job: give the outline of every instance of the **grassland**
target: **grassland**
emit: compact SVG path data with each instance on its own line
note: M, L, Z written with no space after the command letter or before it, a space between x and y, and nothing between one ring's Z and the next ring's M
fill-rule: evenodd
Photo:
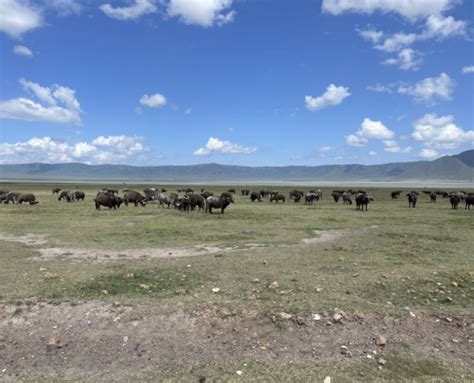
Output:
M473 381L474 283L473 252L474 210L452 210L448 201L440 198L435 205L422 193L416 209L409 209L405 197L392 201L388 189L367 190L375 199L367 213L331 200L330 189L323 189L323 200L313 206L288 202L284 204L254 203L240 194L224 214L184 213L154 205L95 211L92 199L100 185L66 185L62 188L85 190L87 201L69 204L60 202L51 194L52 184L0 184L0 189L36 193L40 202L37 206L0 205L0 372L0 379L35 381L92 381L107 380L196 381L203 376L209 381L321 381L328 375L335 381ZM53 351L45 349L48 336L59 336L64 347ZM376 335L387 336L387 346L374 345ZM218 193L229 187L206 187ZM278 187L286 196L292 188ZM142 186L127 186L141 191ZM334 319L341 312L342 320Z

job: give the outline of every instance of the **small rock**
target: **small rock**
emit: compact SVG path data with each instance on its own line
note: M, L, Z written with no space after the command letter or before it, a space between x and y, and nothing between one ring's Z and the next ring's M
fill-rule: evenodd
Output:
M351 276L353 277L358 277L359 275L359 273L356 273Z
M312 320L315 321L319 321L321 320L321 316L318 314L312 314Z
M380 365L384 365L386 364L386 360L383 358L379 358L378 360L378 364Z
M335 313L332 318L335 323L340 323L343 318L343 316L339 313Z
M53 337L49 337L47 344L47 349L49 350L58 349L62 348L62 344L59 338L55 336L51 336Z
M273 281L268 287L271 289L275 289L279 288L279 283L277 281Z
M459 343L459 340L457 339L452 339L452 342L455 343Z
M457 287L458 287L458 283L454 281L452 282L452 286Z
M258 283L261 281L257 278L256 278L251 281L254 283Z
M448 317L445 318L446 322L451 323L452 322L452 318Z
M323 291L323 289L319 287L317 287L316 290L317 293L319 293Z
M140 287L146 290L149 290L151 286L147 284L140 284Z
M125 276L125 278L129 279L133 279L134 277L134 273L127 273Z
M306 322L304 318L300 316L297 316L294 321L297 325L301 326L306 325Z
M216 288L212 288L212 292L215 293L219 293L220 292L220 288L214 287Z
M38 270L42 272L43 272L47 270L47 269L42 267Z
M412 312L410 310L409 314L412 318L416 318L416 315Z
M109 294L108 290L105 290L105 289L101 291L101 294L104 295L108 295Z
M237 372L236 370L236 374L240 376L244 373L240 370L238 370Z
M189 264L185 267L190 268L191 268L191 265Z
M324 379L323 383L331 383L331 378L330 376L326 376Z
M379 335L375 338L375 342L377 346L385 346L387 341L385 337L381 335Z
M292 315L288 313L282 312L279 313L280 318L287 320L291 319L292 317Z

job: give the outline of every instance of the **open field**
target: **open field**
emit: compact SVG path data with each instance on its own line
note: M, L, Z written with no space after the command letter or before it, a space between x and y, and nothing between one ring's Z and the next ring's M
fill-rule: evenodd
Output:
M86 202L64 203L51 194L52 184L2 184L0 189L36 193L39 205L0 205L0 380L9 381L202 381L322 381L329 375L333 382L369 381L466 382L474 380L474 210L452 210L448 200L439 197L435 205L421 192L416 209L410 209L403 193L399 200L390 200L390 189L366 189L375 199L366 213L351 206L333 202L329 188L323 188L323 200L312 206L290 202L276 204L251 202L237 190L236 203L229 206L224 215L157 208L155 202L143 207L123 206L117 210L96 211L92 199L101 185L83 185L78 188L86 192ZM62 348L47 347L48 339L58 337ZM388 339L385 346L376 345L375 338L380 335ZM277 187L286 197L293 187ZM217 193L229 188L205 186ZM126 185L139 191L144 187ZM74 191L76 185L63 186Z

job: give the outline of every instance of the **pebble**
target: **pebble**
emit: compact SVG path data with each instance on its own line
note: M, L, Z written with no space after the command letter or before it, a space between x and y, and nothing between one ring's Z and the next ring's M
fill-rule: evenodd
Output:
M244 373L240 370L238 370L237 372L236 370L236 374L240 376Z
M288 320L292 318L292 315L288 313L282 312L278 314L280 315L279 316L283 319Z
M212 292L215 293L219 293L220 292L220 288L214 287L216 288L212 288Z
M324 379L323 383L331 383L331 378L330 376L326 376Z
M273 281L269 286L270 289L275 289L279 288L279 283L277 281Z
M312 320L316 321L320 321L321 320L321 316L318 314L312 314Z
M377 346L385 346L387 341L385 337L381 335L379 335L375 338L375 342Z
M380 358L379 360L378 358L378 364L380 365L384 365L386 364L386 360L384 358Z

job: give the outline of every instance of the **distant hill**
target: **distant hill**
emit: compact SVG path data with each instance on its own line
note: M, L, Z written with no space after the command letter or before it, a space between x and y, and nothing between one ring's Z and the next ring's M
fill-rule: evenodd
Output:
M423 161L374 165L361 165L355 164L345 165L303 166L264 167L255 167L224 165L212 163L199 165L177 166L139 166L117 165L88 165L80 163L54 164L32 163L28 164L0 165L0 179L37 180L82 180L99 181L103 180L114 181L176 182L249 181L325 181L330 182L353 181L395 181L418 180L455 181L474 181L474 150L470 150L454 156L447 156L431 161Z

